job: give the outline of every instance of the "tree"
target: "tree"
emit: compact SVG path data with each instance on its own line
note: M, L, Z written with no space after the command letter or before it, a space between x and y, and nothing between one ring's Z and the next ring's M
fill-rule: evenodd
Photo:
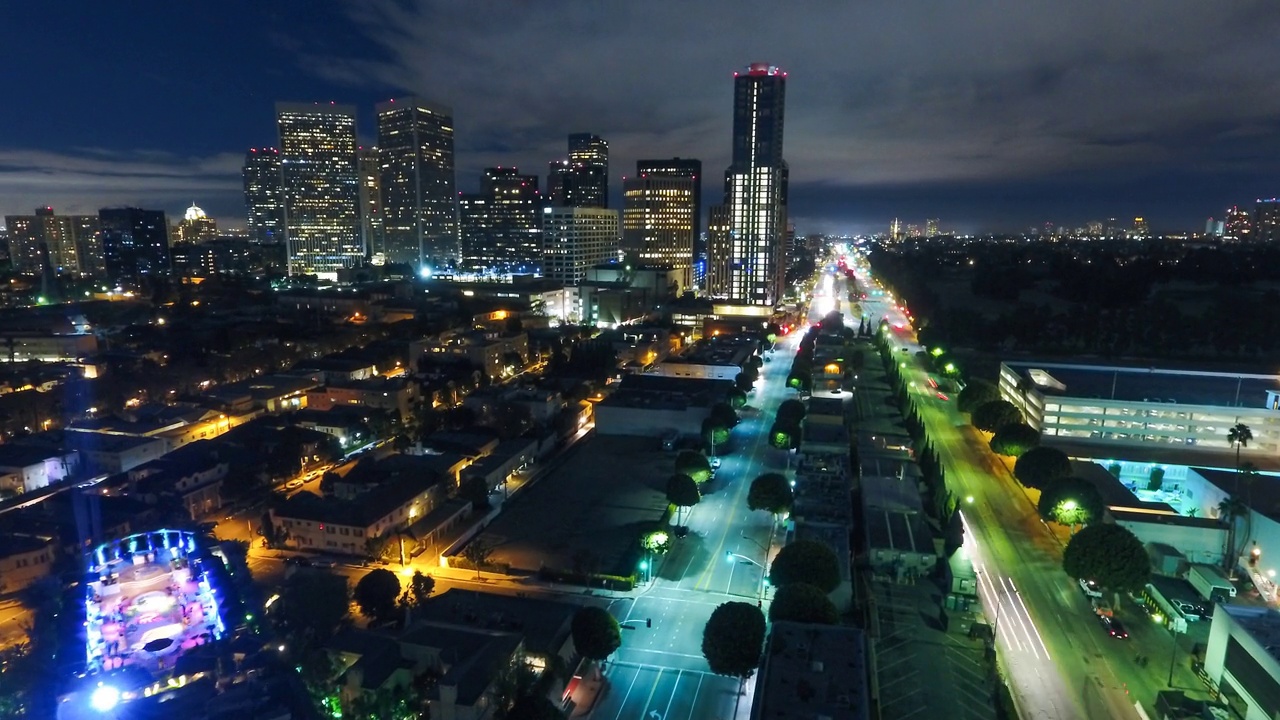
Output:
M583 656L596 661L606 660L621 644L620 624L606 609L594 606L580 608L574 615L571 622L571 633L576 650Z
M458 488L458 497L471 502L474 510L482 510L489 507L489 488L486 480L482 477L472 476L461 481Z
M990 442L991 450L997 454L1017 458L1029 450L1038 446L1041 438L1040 433L1030 426L1019 421L1014 423L1001 426L997 429Z
M419 571L415 571L409 582L408 586L399 599L399 605L414 609L420 609L425 606L435 588L435 581L433 576L424 574Z
M769 439L770 445L776 448L786 450L799 449L802 432L800 428L795 426L785 425L779 422L775 421L770 430Z
M745 679L750 676L759 665L762 652L766 627L764 615L759 608L751 604L733 601L722 604L715 609L704 628L702 647L703 653L713 673Z
M822 590L808 583L795 583L778 589L769 609L768 617L771 622L786 621L834 625L839 621L838 611L834 604Z
M776 516L791 509L794 497L791 485L785 476L779 473L765 473L755 478L750 485L747 501L750 510L765 510Z
M1244 535L1247 541L1251 528L1247 527L1251 518L1250 508L1244 501L1234 496L1228 496L1219 502L1217 507L1219 519L1227 525L1227 534L1223 565L1226 570L1233 571L1236 564L1242 548L1238 547L1236 541L1237 535L1236 528L1238 519L1242 518L1246 519L1246 531Z
M688 475L678 473L673 475L667 480L666 497L669 503L677 507L677 525L683 525L680 516L682 510L695 506L700 501L701 495L695 481Z
M1003 426L1022 422L1022 416L1015 406L1004 400L993 400L978 406L971 414L971 422L977 429L989 432L994 432Z
M481 568L487 563L489 558L494 548L480 538L475 538L462 549L462 557L472 564L476 572L476 579L479 580Z
M695 482L700 484L710 479L711 475L711 469L708 459L700 452L692 450L681 450L677 455L675 461L675 473L690 476Z
M775 416L775 421L787 426L798 427L800 426L807 413L807 409L802 401L795 399L789 399L780 404Z
M735 388L745 393L753 388L754 383L745 372L740 372L734 377Z
M707 418L718 424L730 429L737 425L739 419L736 413L729 403L725 402L718 402L711 407Z
M353 597L362 615L371 620L379 622L386 621L392 618L396 610L397 600L400 594L400 584L396 574L389 570L379 568L370 571L356 583L353 593Z
M1102 586L1116 592L1139 592L1150 579L1151 569L1150 560L1141 541L1124 527L1112 524L1094 523L1072 536L1064 551L1062 568L1073 578L1094 580Z
M769 575L769 582L776 587L781 588L794 583L805 583L810 584L827 593L836 589L841 582L839 562L834 552L825 543L809 540L797 540L785 546L776 556L770 568Z
M717 448L721 448L728 442L730 435L730 429L716 418L708 417L703 420L701 430L702 436L704 440L708 445L712 456L717 455Z
M1230 445L1234 446L1236 453L1236 462L1237 474L1240 470L1240 453L1242 448L1247 447L1249 443L1253 440L1253 435L1250 427L1243 423L1238 423L1229 429L1227 436L1228 441Z
M735 388L728 394L728 401L730 405L734 410L738 410L746 406L747 397L744 390L740 388Z
M1090 525L1101 518L1105 510L1105 503L1094 485L1079 478L1068 477L1055 480L1042 490L1037 509L1042 518L1067 526Z

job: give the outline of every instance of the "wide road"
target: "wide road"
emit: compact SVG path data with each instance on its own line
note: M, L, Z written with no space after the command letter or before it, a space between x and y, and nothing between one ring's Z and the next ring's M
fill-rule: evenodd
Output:
M1138 718L1128 681L1147 679L1134 677L1133 646L1104 635L1078 587L1061 571L1061 542L1040 519L1021 488L1009 476L1008 469L986 447L986 442L955 408L955 398L941 399L929 386L929 373L915 357L920 350L908 315L887 296L870 293L864 307L874 324L887 316L898 360L907 363L907 378L916 385L912 391L931 442L940 457L949 488L962 499L966 548L979 574L979 590L989 622L994 623L1002 651L1002 663L1023 718ZM857 275L864 288L877 288L863 264Z
M738 680L711 674L701 651L702 630L715 607L729 601L759 603L767 613L769 589L764 583L765 569L783 538L773 528L770 514L747 510L746 497L751 480L763 473L787 470L788 453L769 447L767 434L779 404L797 393L784 386L802 332L781 338L766 362L721 458L720 468L685 521L691 531L687 537L674 540L673 550L661 559L650 582L633 597L615 602L611 607L625 627L622 646L607 668L608 687L589 715L594 720L726 720L749 717L754 685L749 679L740 692ZM819 305L815 304L810 321L820 318Z

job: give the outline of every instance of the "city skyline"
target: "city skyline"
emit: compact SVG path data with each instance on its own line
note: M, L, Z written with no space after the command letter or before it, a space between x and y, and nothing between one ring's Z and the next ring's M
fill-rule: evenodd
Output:
M119 204L161 208L174 218L194 200L224 227L245 227L240 170L246 148L273 145L272 106L277 100L332 101L357 106L361 145L373 145L375 103L414 92L455 108L459 191L473 192L484 167L516 165L532 169L563 156L563 137L585 129L610 141L612 205L620 201L621 169L644 157L693 156L717 168L728 164L725 78L746 63L766 59L793 74L788 158L792 167L792 215L800 232L880 231L892 217L938 217L959 231L1011 231L1051 221L1070 227L1109 217L1149 217L1154 231L1193 230L1231 206L1277 195L1272 168L1280 157L1277 99L1264 72L1280 51L1263 40L1277 21L1247 2L1226 9L1139 2L1101 12L1087 3L1070 7L940 11L921 19L911 8L882 5L836 10L803 4L774 13L766 27L743 21L716 24L724 37L708 43L698 33L726 7L660 2L637 8L599 8L575 18L571 6L557 4L494 16L480 10L426 3L416 7L374 2L349 11L325 7L304 13L232 3L215 11L159 6L141 18L103 7L76 13L57 37L37 41L49 67L18 81L17 93L34 98L29 110L10 118L0 158L0 190L6 215L48 205L69 216ZM153 32L154 45L135 45L98 70L98 81L73 95L62 92L112 29L180 27L234 15L236 31L214 40ZM95 113L93 121L72 109L81 101L105 108L140 102L141 113ZM14 34L5 47L16 58L35 54L37 39ZM509 58L476 54L473 47L525 46ZM888 44L882 39L906 34L920 42ZM565 42L578 31L590 31L584 43ZM167 101L149 100L159 88Z

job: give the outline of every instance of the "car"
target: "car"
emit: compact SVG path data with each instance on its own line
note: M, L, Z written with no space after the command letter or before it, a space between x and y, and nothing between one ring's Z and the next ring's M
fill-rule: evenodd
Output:
M1102 598L1102 592L1100 587L1095 581L1082 578L1078 581L1081 589L1087 597L1094 598Z
M949 401L949 397L945 394L941 392L937 392L936 397L940 400L945 402Z
M313 562L313 566L317 568L328 569L336 568L337 562L331 559L320 559Z
M714 470L720 468L721 464L721 459L718 457L713 457L710 461L710 467Z
M1128 639L1128 634L1126 629L1121 621L1113 617L1105 616L1099 616L1100 623L1110 636L1117 639Z
M684 538L688 536L689 530L688 526L679 525L674 527L674 535L678 538Z
M295 490L303 486L303 481L299 479L295 479L289 481L285 486L286 490Z

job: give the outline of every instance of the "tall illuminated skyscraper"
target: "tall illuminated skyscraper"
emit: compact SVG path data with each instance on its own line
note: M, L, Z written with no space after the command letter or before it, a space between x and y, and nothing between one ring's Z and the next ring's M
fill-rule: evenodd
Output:
M542 259L542 218L543 201L538 189L538 178L534 175L521 175L516 167L486 168L479 193L462 195L459 199L459 213L464 265L470 268L527 273L539 270Z
M6 216L5 221L8 232L10 262L14 269L22 272L37 273L42 272L47 261L51 271L56 274L67 274L90 273L92 268L85 267L76 234L75 218L71 216L57 216L51 207L36 208L34 215L22 216Z
M122 208L104 208L99 211L100 233L106 274L112 280L135 278L144 275L161 275L170 272L171 263L167 220L164 212L126 207Z
M693 178L643 174L624 181L624 196L622 248L625 253L634 253L643 263L669 266L683 271L679 291L692 286L692 278L695 222L698 214L694 199L694 182Z
M1224 238L1242 241L1251 240L1255 237L1254 232L1254 218L1247 210L1238 206L1233 206L1227 210L1224 222Z
M543 276L566 285L577 285L585 279L588 270L595 265L617 259L618 245L618 212L603 208L549 207L543 209Z
M568 135L568 144L570 171L565 186L566 204L575 207L608 207L608 181L609 157L608 144L602 137L588 133L576 133Z
M381 183L381 170L380 153L378 147L361 147L357 149L358 169L360 181L359 198L362 238L372 260L376 263L385 261L385 243Z
M713 293L744 304L771 306L781 300L785 268L783 264L782 243L787 221L788 168L783 156L783 140L786 74L776 67L765 63L752 63L745 73L735 74L732 163L725 174L725 205L728 210L728 240L721 244L720 252L728 252L728 257L710 258L709 270L721 274L710 282Z
M1280 241L1280 198L1271 198L1269 199L1258 199L1254 217L1254 226L1257 239L1266 242L1275 242Z
M277 103L277 122L280 142L282 187L289 274L317 274L332 279L340 269L363 265L367 251L361 238L356 133L356 110L353 106L292 103Z
M407 97L377 104L378 140L382 171L381 180L386 258L388 262L407 263L417 268L456 265L460 256L457 221L453 113L448 107L432 104L415 97Z
M702 164L700 160L687 158L673 157L675 158L641 160L637 160L637 176L683 177L693 180L695 214L694 219L694 250L693 255L695 263L705 258L706 249L702 236Z
M244 192L250 236L258 243L277 243L284 241L284 215L281 182L281 158L278 148L251 148L247 151L242 171Z

